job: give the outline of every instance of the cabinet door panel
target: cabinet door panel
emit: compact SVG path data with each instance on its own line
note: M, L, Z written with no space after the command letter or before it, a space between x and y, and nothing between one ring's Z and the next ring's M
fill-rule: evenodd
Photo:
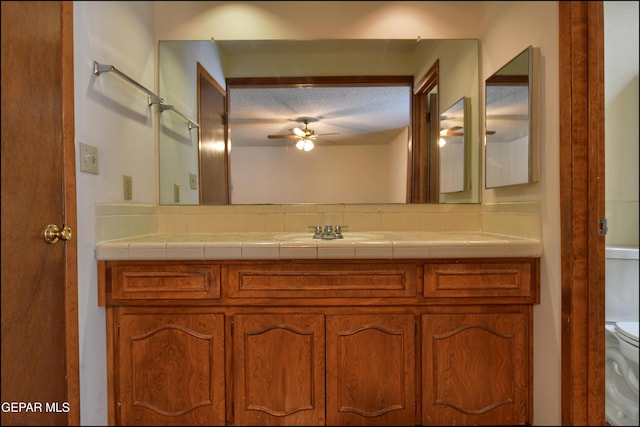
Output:
M384 315L331 315L327 317L327 425L415 425L415 317L409 314L386 314Z
M424 315L422 320L423 346L423 425L513 425L529 423L529 358L528 347L529 333L527 312L515 313L500 313L432 314Z
M236 425L325 425L325 362L324 355L325 341L324 316L320 314L249 314L234 316L234 386L235 390L234 409Z
M224 316L220 314L184 314L158 311L151 314L123 313L118 316L119 333L117 354L118 360L118 383L120 410L119 425L225 425L224 346Z

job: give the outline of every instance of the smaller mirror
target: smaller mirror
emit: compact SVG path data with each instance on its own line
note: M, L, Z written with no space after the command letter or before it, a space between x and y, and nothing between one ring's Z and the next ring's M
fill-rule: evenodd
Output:
M453 193L467 190L467 155L469 144L470 116L469 112L470 104L468 97L463 97L445 110L440 116L439 155L439 175L440 193Z
M538 49L530 46L486 80L486 108L485 173L485 189L537 182L538 177L537 71Z

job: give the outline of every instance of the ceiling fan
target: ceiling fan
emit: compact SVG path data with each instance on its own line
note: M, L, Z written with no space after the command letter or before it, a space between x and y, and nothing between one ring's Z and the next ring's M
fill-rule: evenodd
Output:
M314 148L313 140L317 139L320 135L315 133L313 129L308 128L309 119L303 119L302 121L304 124L304 128L295 127L289 130L293 133L292 134L280 135L268 135L267 137L270 139L298 139L296 146L299 150L309 151ZM321 134L324 135L330 135L335 133L329 134Z

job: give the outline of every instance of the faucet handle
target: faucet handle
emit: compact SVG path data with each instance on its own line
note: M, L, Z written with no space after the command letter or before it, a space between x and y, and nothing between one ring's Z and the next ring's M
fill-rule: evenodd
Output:
M314 230L314 234L313 238L316 239L317 239L321 238L322 232L322 227L319 225L315 225L317 226L309 226L307 227Z
M335 238L339 239L344 237L342 235L342 230L343 230L349 227L345 225L337 225L334 227L335 237Z

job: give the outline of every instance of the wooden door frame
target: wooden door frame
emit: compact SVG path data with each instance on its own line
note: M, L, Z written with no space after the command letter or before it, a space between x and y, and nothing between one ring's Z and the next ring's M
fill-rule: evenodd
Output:
M64 224L77 231L76 159L75 142L74 65L74 37L73 2L62 1L61 5L62 93L62 136L63 154L62 165L63 174ZM80 392L79 369L79 331L78 308L78 286L77 237L65 243L65 299L66 311L65 322L67 373L67 396L70 409L68 416L68 425L80 425Z
M604 285L604 257L605 237L599 234L598 220L604 216L604 26L602 1L559 1L559 136L561 248L562 330L562 425L605 425L605 412Z

